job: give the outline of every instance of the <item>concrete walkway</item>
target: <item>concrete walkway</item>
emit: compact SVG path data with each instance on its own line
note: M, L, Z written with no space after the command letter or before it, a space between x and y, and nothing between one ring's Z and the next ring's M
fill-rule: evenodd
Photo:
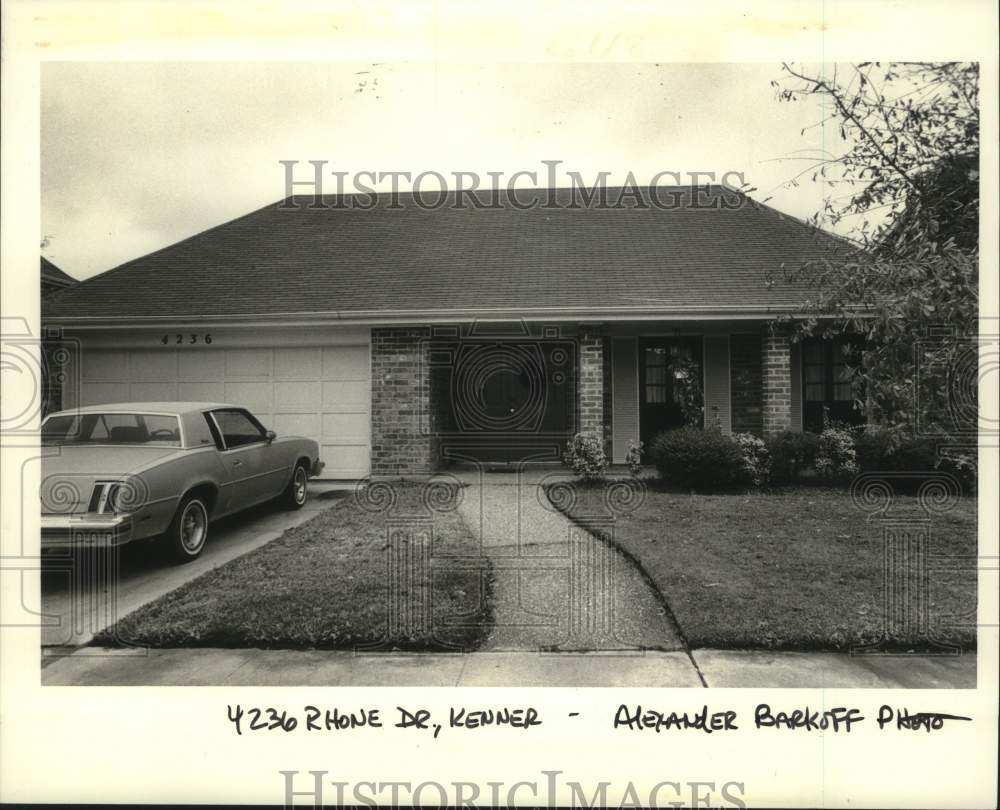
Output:
M577 526L550 505L540 484L543 477L553 475L552 470L495 473L477 470L457 474L466 486L458 513L480 542L480 552L491 560L494 573L495 626L483 648L487 651L594 651L679 650L684 648L664 604L636 566L612 547Z
M116 552L89 552L68 556L53 555L45 558L42 574L41 607L44 618L42 628L42 647L58 654L58 648L88 644L95 634L138 608L204 573L279 537L283 532L308 520L320 511L331 507L352 486L310 481L310 499L301 510L289 511L273 504L266 504L212 524L209 540L204 552L197 560L181 565L169 561L153 543L140 541L120 547Z
M443 686L695 688L712 687L837 688L976 688L976 654L950 658L915 656L851 656L839 654L695 650L690 658L686 652L576 653L479 652L453 655L415 654L357 655L350 651L308 651L237 649L122 650L84 647L69 656L45 661L41 673L42 685L151 686L209 686L232 685L275 686L387 686L410 687Z

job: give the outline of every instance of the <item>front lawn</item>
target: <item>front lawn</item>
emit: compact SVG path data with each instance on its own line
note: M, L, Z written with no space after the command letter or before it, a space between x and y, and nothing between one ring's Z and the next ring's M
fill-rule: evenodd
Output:
M200 646L282 648L349 648L358 645L378 645L378 649L441 650L472 650L484 639L491 625L489 569L453 565L437 566L432 573L413 561L419 556L405 539L389 548L386 515L363 510L351 496L261 548L209 572L127 616L95 639L96 643L128 644L162 647ZM392 516L432 514L434 558L468 555L478 546L455 511L428 512L419 485L394 484L398 499ZM388 587L389 553L402 572L398 587ZM404 530L421 524L404 518L398 525ZM416 618L422 609L429 611L430 623Z
M639 563L669 605L691 647L843 650L881 638L883 623L883 545L880 525L854 506L848 493L840 489L801 489L755 494L692 495L651 489L639 510L616 521L613 540ZM977 518L975 498L962 498L955 509L933 519L927 598L929 620L936 626L935 639L975 647ZM603 488L581 488L570 517L605 514ZM922 515L914 497L899 496L891 514L896 517ZM914 633L894 640L894 647L927 647L927 640ZM958 615L963 618L947 622L942 617ZM965 558L947 563L941 557Z

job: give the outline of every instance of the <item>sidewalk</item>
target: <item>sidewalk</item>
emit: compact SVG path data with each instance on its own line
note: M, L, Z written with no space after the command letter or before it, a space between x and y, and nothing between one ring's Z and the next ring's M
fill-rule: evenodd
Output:
M307 651L240 649L113 650L83 647L68 657L47 659L41 673L42 685L165 686L395 686L402 687L453 686L702 688L702 676L708 687L847 688L976 688L976 654L957 657L889 656L850 656L846 654L697 650L689 657L686 652L578 653L479 652L453 655L415 654L356 655L350 651Z

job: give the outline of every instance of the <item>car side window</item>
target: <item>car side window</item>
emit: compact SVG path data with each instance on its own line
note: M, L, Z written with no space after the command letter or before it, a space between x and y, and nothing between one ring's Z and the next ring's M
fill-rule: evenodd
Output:
M220 433L211 413L206 412L203 415L206 422L213 441L217 449L221 450L225 449L221 433Z
M92 441L106 440L110 438L110 431L103 415L95 419L91 420L87 420L91 427L88 438Z
M266 432L261 425L244 411L229 410L221 411L213 411L216 422L224 440L226 448L230 449L266 440Z

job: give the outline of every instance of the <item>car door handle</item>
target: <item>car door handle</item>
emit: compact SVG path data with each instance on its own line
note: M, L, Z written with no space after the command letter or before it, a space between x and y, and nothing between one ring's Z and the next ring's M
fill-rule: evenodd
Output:
M240 460L234 460L233 463L233 468L242 466L243 462Z

